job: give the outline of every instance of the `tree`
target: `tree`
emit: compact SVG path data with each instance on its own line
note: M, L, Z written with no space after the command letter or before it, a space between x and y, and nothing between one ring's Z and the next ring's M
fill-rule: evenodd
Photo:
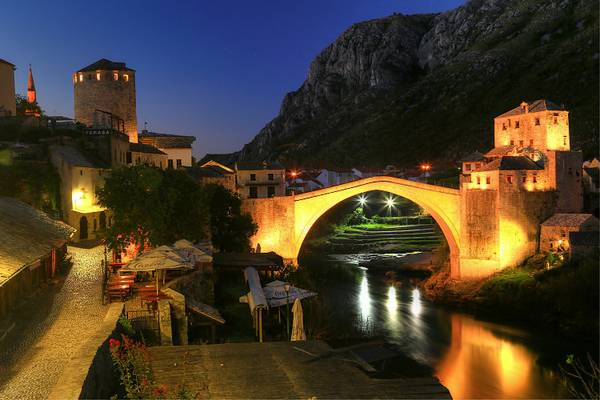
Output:
M224 186L216 184L208 184L203 186L205 193L206 191L207 201L210 217L210 226L212 241L213 245L222 251L247 251L251 248L249 238L256 233L257 227L249 214L242 214L241 209L241 200L239 196L225 188Z
M197 241L207 236L208 226L208 212L206 206L206 198L201 188L182 170L164 170L147 166L134 166L114 170L106 180L103 188L97 191L100 204L110 209L113 215L113 223L107 232L107 241L110 248L121 249L131 243L147 243L152 246L168 244L183 238L193 241Z
M19 116L27 115L28 111L36 115L44 115L44 113L40 106L38 105L37 101L33 103L29 103L26 96L21 95L16 93L15 97L16 103L16 114Z

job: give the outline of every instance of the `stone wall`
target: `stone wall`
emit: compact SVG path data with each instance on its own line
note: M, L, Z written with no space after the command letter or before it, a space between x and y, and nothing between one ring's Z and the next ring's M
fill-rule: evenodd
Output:
M259 243L262 252L274 251L286 260L295 260L297 255L296 242L294 234L295 225L294 210L294 196L286 196L284 197L279 197L255 199L244 199L242 202L242 212L250 214L254 222L258 224L258 231L251 239L251 244L254 249Z
M15 87L14 76L14 66L8 63L0 61L0 117L5 116L16 116L16 111Z
M60 378L49 394L48 399L55 400L85 398L107 398L119 392L119 378L114 368L108 345L110 338L116 337L117 321L123 310L123 303L112 303L102 324L93 336L78 349L74 350L69 364L65 367Z
M74 101L75 107L74 114L77 121L89 126L94 126L94 114L95 110L101 110L115 115L124 120L125 128L125 132L129 137L131 142L137 142L137 125L136 102L135 71L118 71L119 77L118 81L113 79L113 71L100 71L101 79L97 81L95 72L84 72L82 80L74 79ZM127 74L128 80L123 79L124 74Z

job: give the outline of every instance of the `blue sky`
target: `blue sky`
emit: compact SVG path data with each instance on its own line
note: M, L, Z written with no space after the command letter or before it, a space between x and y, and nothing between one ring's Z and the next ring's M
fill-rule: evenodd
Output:
M102 58L125 62L136 71L138 125L141 129L146 120L151 131L196 135L195 154L230 152L240 149L270 120L277 115L283 95L298 88L305 78L311 60L352 23L385 16L398 12L409 14L444 11L460 5L465 0L386 0L216 1L110 1L89 2L62 0L58 2L42 1L10 1L2 5L3 18L0 29L0 57L17 65L15 79L18 93L25 93L27 66L32 64L40 104L47 114L73 116L72 72Z

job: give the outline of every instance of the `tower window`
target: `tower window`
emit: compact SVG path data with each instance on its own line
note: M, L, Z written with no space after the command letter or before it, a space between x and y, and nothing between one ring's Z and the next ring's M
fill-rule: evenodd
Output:
M514 183L513 182L513 177L509 175L510 176L505 177L507 178L507 182L510 184Z
M538 126L540 125L540 120L539 118L535 118L535 125Z
M123 76L123 80L127 82L129 77L128 78L128 74L124 74Z
M256 181L256 174L250 174L250 180L252 181Z
M100 81L101 79L101 74L102 73L98 72L96 74L96 80Z
M118 73L113 73L113 80L117 81L119 77Z
M92 75L90 74L87 75L87 80L92 80Z
M83 80L83 74L80 73L79 76L79 82L82 82Z

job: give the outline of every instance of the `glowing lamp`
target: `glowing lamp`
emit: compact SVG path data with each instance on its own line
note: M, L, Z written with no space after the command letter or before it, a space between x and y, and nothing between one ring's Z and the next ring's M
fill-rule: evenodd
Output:
M395 200L394 198L390 196L385 200L386 206L390 208L395 206Z
M291 175L292 178L296 178L298 174L297 171L291 171L290 175Z
M360 206L363 207L366 205L367 201L367 200L366 196L362 195L358 197L357 200Z
M423 171L429 171L431 168L431 164L427 163L424 163L420 165L420 169Z

